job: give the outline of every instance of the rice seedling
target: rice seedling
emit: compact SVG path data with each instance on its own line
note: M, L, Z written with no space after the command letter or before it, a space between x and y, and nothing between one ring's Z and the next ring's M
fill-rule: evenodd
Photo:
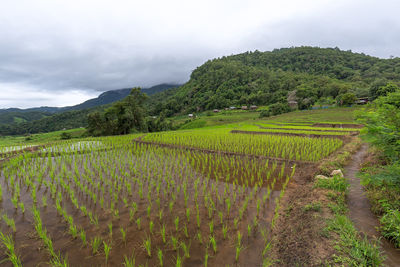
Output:
M197 239L201 245L202 243L203 245L203 241L202 237L201 232L197 232L197 236L196 234L197 238Z
M14 233L16 232L16 228L14 219L13 218L9 218L5 212L2 217L2 218L9 228L10 227L13 231Z
M102 239L101 238L96 236L97 237L95 237L91 240L92 254L95 255L98 251L102 242Z
M204 260L204 266L207 267L208 265L209 254L208 253L208 248L206 248Z
M0 237L1 245L5 247L6 248L5 253L7 255L8 259L8 261L10 261L14 267L18 267L22 266L22 264L19 256L16 255L15 249L15 245L13 240L11 236L9 235L4 235L0 230Z
M149 224L149 228L150 234L154 234L153 233L154 224L153 221L150 221Z
M243 247L239 245L238 244L235 248L235 253L236 251L235 257L235 261L238 262L240 254L241 250L242 252Z
M108 261L109 256L111 249L111 243L110 245L108 244L104 241L103 240L104 250L104 251L106 259L106 264Z
M135 267L135 263L136 261L134 256L133 256L129 258L125 255L124 256L124 260L123 265L126 267Z
M227 237L228 226L226 224L222 226L223 237L224 239L224 241Z
M174 251L177 251L178 247L178 239L176 237L172 236L171 237L171 241L172 247Z
M214 231L214 223L212 219L209 224L209 227L210 235L213 235Z
M175 225L175 229L177 233L179 230L179 216L177 216L178 217L175 217L174 223Z
M139 217L136 221L136 225L137 225L139 231L141 228L141 220Z
M120 229L120 230L122 238L123 241L126 246L126 232L122 226Z
M185 224L183 230L184 230L184 234L186 238L189 238L189 234L188 229L186 223Z
M160 232L161 236L162 236L162 240L165 245L166 241L166 231L165 224L163 224Z
M216 240L214 236L210 236L210 237L209 241L211 245L214 252L215 254L217 251L217 244Z
M151 241L150 237L147 237L147 238L143 240L143 246L145 249L148 257L151 258L152 254L151 253Z
M43 196L42 199L42 205L43 207L47 207L47 200L46 196Z
M176 267L181 267L183 263L183 261L179 254L177 256L176 263Z
M161 267L164 266L163 259L163 254L162 250L158 248L157 253L158 261L159 259L159 264Z
M85 245L86 247L87 243L86 234L84 230L82 228L80 231L80 235L79 233L82 242L84 247Z
M184 253L184 257L189 258L190 258L190 243L188 246L183 242L181 242L181 247Z
M25 206L23 202L19 202L19 204L18 204L23 215L25 212Z

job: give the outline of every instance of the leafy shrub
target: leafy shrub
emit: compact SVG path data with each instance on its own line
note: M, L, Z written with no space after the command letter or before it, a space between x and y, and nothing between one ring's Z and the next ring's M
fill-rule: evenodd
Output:
M270 114L274 116L277 115L285 113L292 111L287 103L282 103L278 102L278 103L273 104L269 106Z
M259 115L260 118L269 117L270 115L270 111L268 110L262 110L260 113L260 117Z
M400 164L398 163L394 163L396 164L387 165L377 170L375 168L375 173L373 174L365 173L361 174L362 179L362 183L365 185L384 186L400 186Z
M386 157L393 162L399 161L400 157L400 91L396 91L395 93L390 93L386 96L378 98L372 105L373 109L370 107L357 113L358 120L365 125L366 129L364 136L365 139L383 151Z
M63 132L62 134L61 132L60 138L63 140L71 139L72 137L71 133L67 132Z

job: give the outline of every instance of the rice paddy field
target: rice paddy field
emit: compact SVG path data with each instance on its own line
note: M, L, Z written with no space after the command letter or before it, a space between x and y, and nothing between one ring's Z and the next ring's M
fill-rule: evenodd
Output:
M109 137L56 141L30 149L20 146L3 146L0 150L2 156L0 174L0 263L5 266L269 266L271 245L270 230L274 226L286 187L301 174L342 147L347 139L342 137L360 130L355 128L313 127L313 123L273 122L245 122L200 129Z

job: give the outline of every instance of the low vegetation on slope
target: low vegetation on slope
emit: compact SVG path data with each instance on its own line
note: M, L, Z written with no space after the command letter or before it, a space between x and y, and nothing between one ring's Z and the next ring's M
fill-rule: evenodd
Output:
M373 210L380 218L382 235L392 242L395 246L400 248L400 91L398 91L379 98L368 112L364 111L359 111L359 119L367 126L364 135L365 140L371 143L373 147L370 157L364 167L362 175L362 180L367 189L369 197L371 201Z

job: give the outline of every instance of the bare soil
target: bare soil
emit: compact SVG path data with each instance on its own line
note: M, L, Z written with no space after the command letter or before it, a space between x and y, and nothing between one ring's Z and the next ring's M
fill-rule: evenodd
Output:
M319 212L305 211L303 206L313 203L321 203L322 207L327 206L323 204L329 201L325 197L324 190L313 188L312 184L313 178L316 173L317 165L302 168L298 178L288 186L285 195L278 220L275 227L272 232L274 245L272 252L274 257L277 261L275 266L322 266L324 262L330 259L335 251L329 243L329 239L323 236L323 230L326 218L332 217L330 211L324 208Z

